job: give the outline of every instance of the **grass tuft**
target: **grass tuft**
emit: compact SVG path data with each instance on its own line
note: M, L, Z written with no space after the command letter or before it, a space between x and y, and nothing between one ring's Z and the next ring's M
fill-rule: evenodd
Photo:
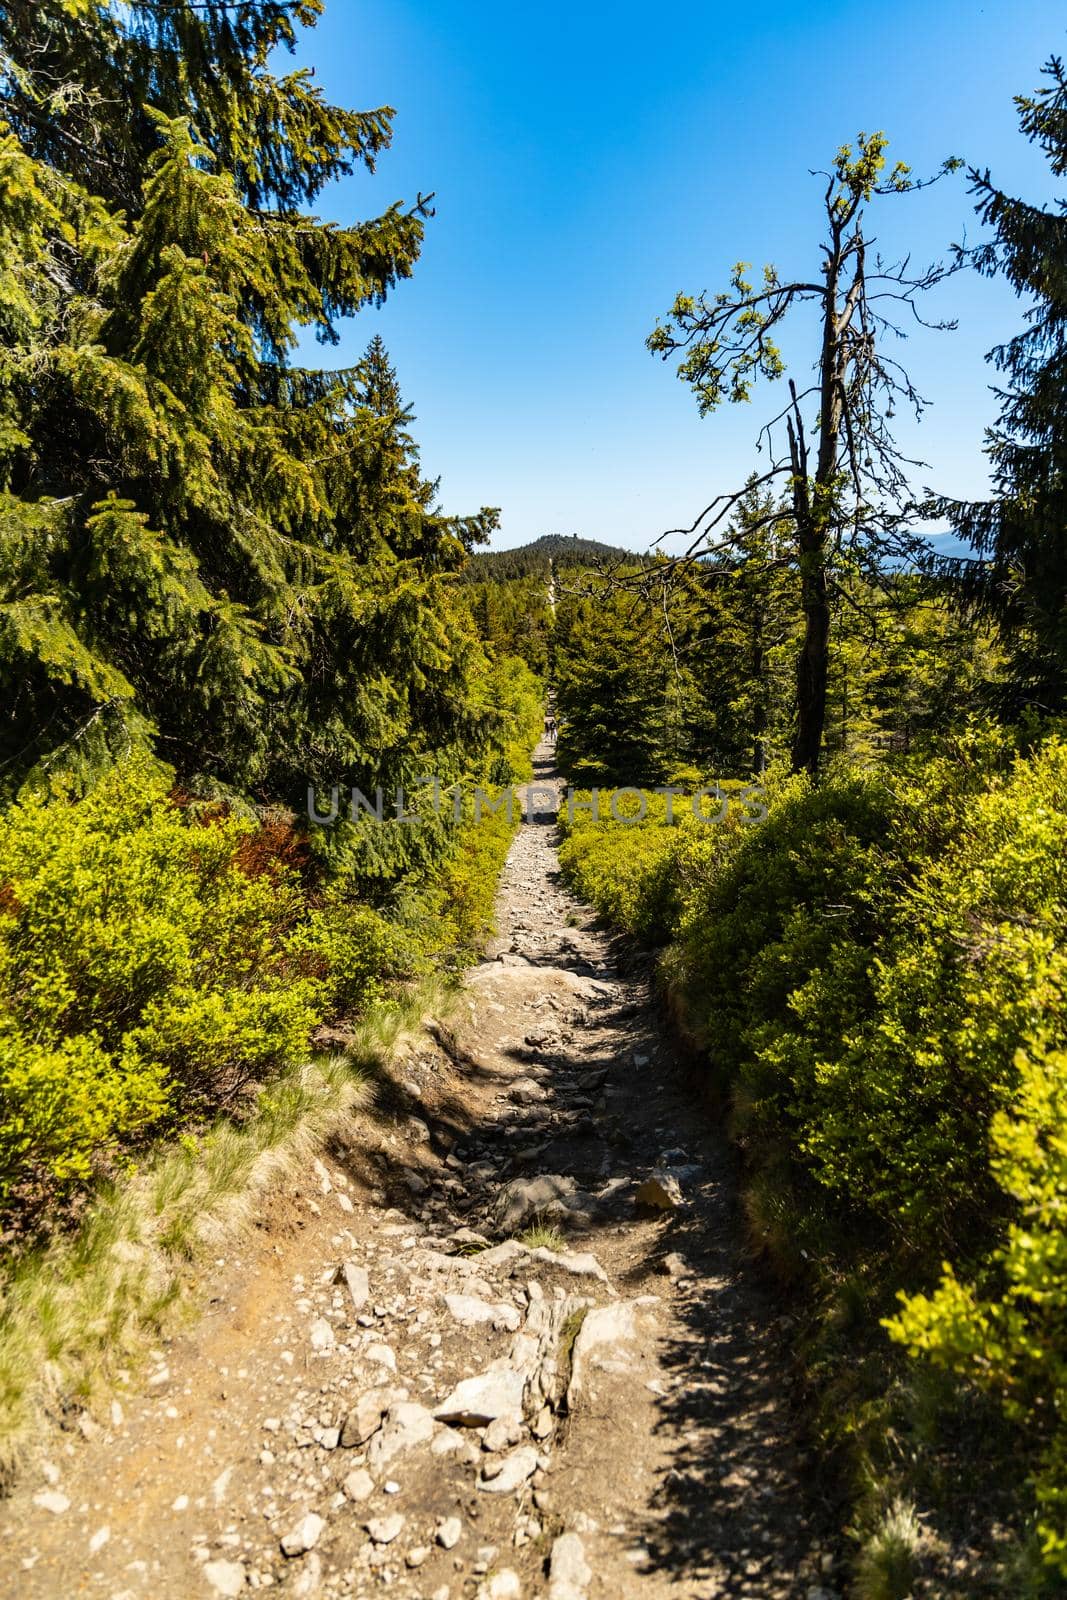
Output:
M886 1510L877 1529L866 1541L858 1558L854 1592L857 1600L908 1600L919 1573L924 1535L921 1524L913 1506L906 1501L897 1499Z
M567 1243L564 1234L556 1227L538 1218L532 1225L517 1236L517 1241L530 1249L544 1248L557 1253L565 1251Z
M373 1078L382 1073L401 1036L443 1000L441 987L428 982L404 1001L384 1005L359 1028L351 1052L290 1067L261 1090L253 1113L239 1126L222 1118L200 1138L186 1136L157 1152L136 1175L101 1188L78 1230L21 1260L0 1288L0 1477L10 1479L46 1420L76 1405L92 1410L113 1386L118 1372L141 1364L162 1333L195 1305L200 1263L226 1239L250 1226L260 1209L258 1199L271 1184L305 1167L343 1117L367 1104Z

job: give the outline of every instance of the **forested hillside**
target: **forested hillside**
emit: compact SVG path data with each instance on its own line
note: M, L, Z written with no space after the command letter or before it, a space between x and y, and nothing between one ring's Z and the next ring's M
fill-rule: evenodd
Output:
M329 221L337 195L378 193L396 113L336 106L294 57L323 15L322 1L0 0L0 1464L6 1486L44 1428L85 1406L187 1297L224 1203L242 1201L254 1163L287 1145L302 1162L406 1029L455 998L492 936L498 881L522 818L510 791L533 776L563 783L560 854L531 814L498 965L520 972L534 1020L498 1000L499 1053L534 1070L496 1098L535 1110L528 1139L467 1125L462 1103L414 1135L440 1155L448 1204L474 1205L490 1138L512 1183L549 1148L605 1138L588 1194L563 1167L512 1227L509 1189L484 1224L538 1263L607 1285L596 1258L568 1255L554 1223L607 1232L611 1158L654 1134L621 1126L600 1065L561 1111L537 1112L553 1070L626 972L649 973L662 1010L647 1029L684 1040L692 1129L726 1125L737 1170L717 1182L718 1228L779 1296L791 1331L790 1405L839 1527L807 1600L1054 1596L1067 1580L1067 210L1002 191L982 159L913 174L878 132L844 145L811 188L814 247L794 275L736 264L720 289L678 293L646 342L690 390L710 435L720 407L753 404L752 455L685 533L635 550L572 533L495 551L499 509L443 506L403 376L379 331L348 366L329 361L352 318L392 302L419 265L435 197L417 193L356 221ZM898 435L900 411L922 422L927 402L900 357L903 327L951 331L954 287L977 272L1015 290L1019 331L989 354L998 421L972 448L992 478L986 498L962 501L930 486ZM552 1499L548 1390L523 1414L462 1405L445 1420L480 1430L496 1494L523 1452L521 1539L559 1600L584 1600L591 1582L544 1572L543 1540L599 1523ZM606 1307L547 1296L538 1281L510 1300L448 1308L475 1341L539 1316L559 1342L553 1373L577 1373ZM877 228L935 182L978 234L928 266L879 254ZM521 897L568 918L556 868L599 920L598 968L552 966ZM1018 109L1020 130L1059 186L1067 169L1067 74L1056 58ZM675 1214L695 1230L677 1177L700 1169L670 1146L653 1173L657 1270L676 1288ZM445 1207L394 1150L390 1203L443 1230ZM429 1274L490 1244L456 1216ZM660 1094L661 1057L628 1049L628 1093ZM481 1545L465 1594L515 1600ZM393 1569L367 1556L383 1584L416 1583L429 1541ZM443 1059L491 1078L480 1057L433 1023ZM332 1416L305 1424L325 1452L353 1442ZM382 1402L366 1440L412 1401L406 1386ZM378 1095L382 1122L401 1117L395 1083ZM631 1561L634 1600L655 1564ZM360 1329L395 1314L371 1298Z
M575 567L579 568L611 566L634 561L633 552L578 535L544 535L530 543L514 549L495 551L477 551L465 570L467 581L510 581L518 578L535 577L547 579L554 565L564 568Z

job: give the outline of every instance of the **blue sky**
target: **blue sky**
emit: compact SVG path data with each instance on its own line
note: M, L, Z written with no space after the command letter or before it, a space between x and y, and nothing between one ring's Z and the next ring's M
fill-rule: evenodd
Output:
M715 493L737 486L758 461L753 442L777 397L764 387L751 402L700 421L688 390L644 349L644 338L679 290L719 289L735 260L773 261L782 275L811 274L818 260L820 183L809 175L859 130L885 129L894 156L927 171L951 154L992 169L998 183L1040 201L1053 198L1047 166L1018 132L1012 95L1036 88L1043 60L1067 46L1062 0L900 1L881 6L813 0L804 8L774 0L750 9L713 0L673 12L631 2L490 4L482 0L327 0L326 15L300 48L329 97L352 106L394 105L395 139L374 177L358 175L331 190L318 209L346 222L433 189L437 208L416 273L381 311L365 311L345 328L339 359L354 359L376 330L383 335L415 412L424 465L450 511L502 507L501 548L551 532L576 532L641 549L665 527L687 523ZM899 351L933 405L919 431L905 428L905 444L931 464L919 477L950 493L981 494L986 482L981 435L997 412L984 352L1017 329L1024 309L1005 286L969 275L955 278L928 309L961 319L958 332L914 336ZM881 247L929 258L977 227L960 177L922 194L885 202L873 219ZM806 373L814 352L804 327L785 348L798 373Z

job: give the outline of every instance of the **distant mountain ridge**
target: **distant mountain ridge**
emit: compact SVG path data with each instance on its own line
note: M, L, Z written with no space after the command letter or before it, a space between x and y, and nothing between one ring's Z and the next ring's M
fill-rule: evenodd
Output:
M465 575L471 582L503 581L534 576L547 577L552 564L586 566L601 562L639 562L642 558L638 553L578 535L548 534L512 550L480 552L473 555L465 570Z

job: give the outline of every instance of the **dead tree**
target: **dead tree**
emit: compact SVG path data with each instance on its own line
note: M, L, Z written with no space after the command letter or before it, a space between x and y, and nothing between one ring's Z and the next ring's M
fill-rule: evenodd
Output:
M867 231L867 208L873 199L921 189L962 164L953 158L932 179L916 180L902 163L886 173L886 138L879 132L841 149L825 179L823 261L817 279L782 282L773 266L765 266L760 286L748 281L746 262L735 266L728 289L713 296L677 296L667 321L657 326L646 343L666 360L681 352L677 375L694 389L702 416L726 402L748 401L755 379L787 380L789 401L761 429L757 442L769 465L735 492L717 496L689 528L668 530L656 543L683 532L690 534L690 546L674 565L730 555L730 514L755 484L776 496L770 519L788 519L793 535L792 558L800 575L803 635L797 666L793 768L817 776L825 719L835 566L843 553L868 572L925 560L929 548L915 531L908 472L922 464L905 457L894 440L891 424L896 406L904 403L920 418L927 404L902 365L886 352L890 338L903 338L908 317L924 327L953 328L954 321L924 321L918 299L961 267L958 259L913 270L909 259L885 262ZM775 335L790 313L808 303L819 309L820 340L813 380L803 387L787 376Z

